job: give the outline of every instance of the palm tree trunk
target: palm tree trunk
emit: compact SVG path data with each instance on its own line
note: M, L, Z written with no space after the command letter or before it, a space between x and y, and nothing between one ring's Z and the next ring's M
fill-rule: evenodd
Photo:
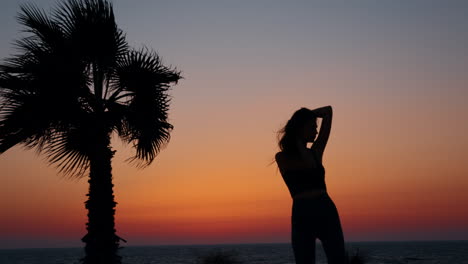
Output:
M120 239L116 234L114 218L116 202L114 200L111 167L111 160L114 154L110 147L110 140L107 134L105 138L97 139L94 152L90 156L90 168L88 200L84 203L88 213L87 234L81 239L85 244L85 257L81 260L86 264L121 264L121 257L117 254Z

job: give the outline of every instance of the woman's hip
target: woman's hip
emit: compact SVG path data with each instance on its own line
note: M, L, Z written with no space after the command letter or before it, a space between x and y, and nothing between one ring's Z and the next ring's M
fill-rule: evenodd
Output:
M323 218L334 217L339 216L335 205L332 199L326 194L317 198L309 199L294 199L292 209L292 220L316 221Z

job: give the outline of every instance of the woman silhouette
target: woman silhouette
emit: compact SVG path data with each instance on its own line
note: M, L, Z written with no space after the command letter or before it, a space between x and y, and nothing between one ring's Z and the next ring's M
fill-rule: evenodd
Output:
M291 238L296 264L315 264L315 241L318 237L321 241L329 264L345 264L345 257L344 240L338 212L333 202L327 193L324 177L325 170L322 164L322 157L330 134L332 119L332 106L327 106L312 110L305 108L301 108L294 113L283 129L279 131L279 147L281 151L276 154L275 158L282 176L287 186L293 200ZM317 118L322 118L320 132L317 134ZM311 147L307 148L307 143L313 143Z

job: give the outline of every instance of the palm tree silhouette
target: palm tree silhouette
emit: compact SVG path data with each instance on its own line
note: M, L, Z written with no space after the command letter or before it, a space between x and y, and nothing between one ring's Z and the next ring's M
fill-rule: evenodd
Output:
M140 168L149 165L169 140L172 127L166 119L170 99L167 92L172 84L176 84L181 77L180 72L175 69L164 66L157 54L145 48L136 50L129 47L124 34L116 25L112 4L104 0L70 0L59 5L49 15L34 5L21 5L18 20L29 34L15 43L19 53L6 59L0 66L0 155L17 144L36 149L47 157L49 162L57 166L60 172L71 177L84 177L89 174L89 192L85 206L88 212L87 234L81 239L85 244L84 263L121 263L121 258L117 253L121 238L117 236L114 224L115 205L111 169L111 160L115 152L111 147L111 136L114 132L125 142L132 145L137 153L128 160Z

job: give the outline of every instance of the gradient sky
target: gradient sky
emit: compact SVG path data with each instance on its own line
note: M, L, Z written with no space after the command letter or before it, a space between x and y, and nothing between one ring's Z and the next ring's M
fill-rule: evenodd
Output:
M114 0L117 24L124 30L131 45L138 48L144 45L157 51L165 62L182 70L184 78L171 92L172 102L169 117L175 128L169 144L150 167L140 171L125 162L133 150L114 139L117 154L112 163L117 205L116 222L119 235L129 241L128 245L289 242L291 198L273 161L277 150L276 133L296 109L303 107L315 108L326 105L334 106L333 129L324 158L328 191L339 208L346 241L464 239L468 237L468 45L468 1L393 0L389 1L286 1L276 0L236 1L134 1ZM87 179L71 180L62 177L36 153L18 146L0 155L0 248L81 246L80 238L85 234ZM13 40L23 36L15 19L19 4L27 1L3 0L0 4L0 59L14 53ZM48 11L55 1L32 1Z

